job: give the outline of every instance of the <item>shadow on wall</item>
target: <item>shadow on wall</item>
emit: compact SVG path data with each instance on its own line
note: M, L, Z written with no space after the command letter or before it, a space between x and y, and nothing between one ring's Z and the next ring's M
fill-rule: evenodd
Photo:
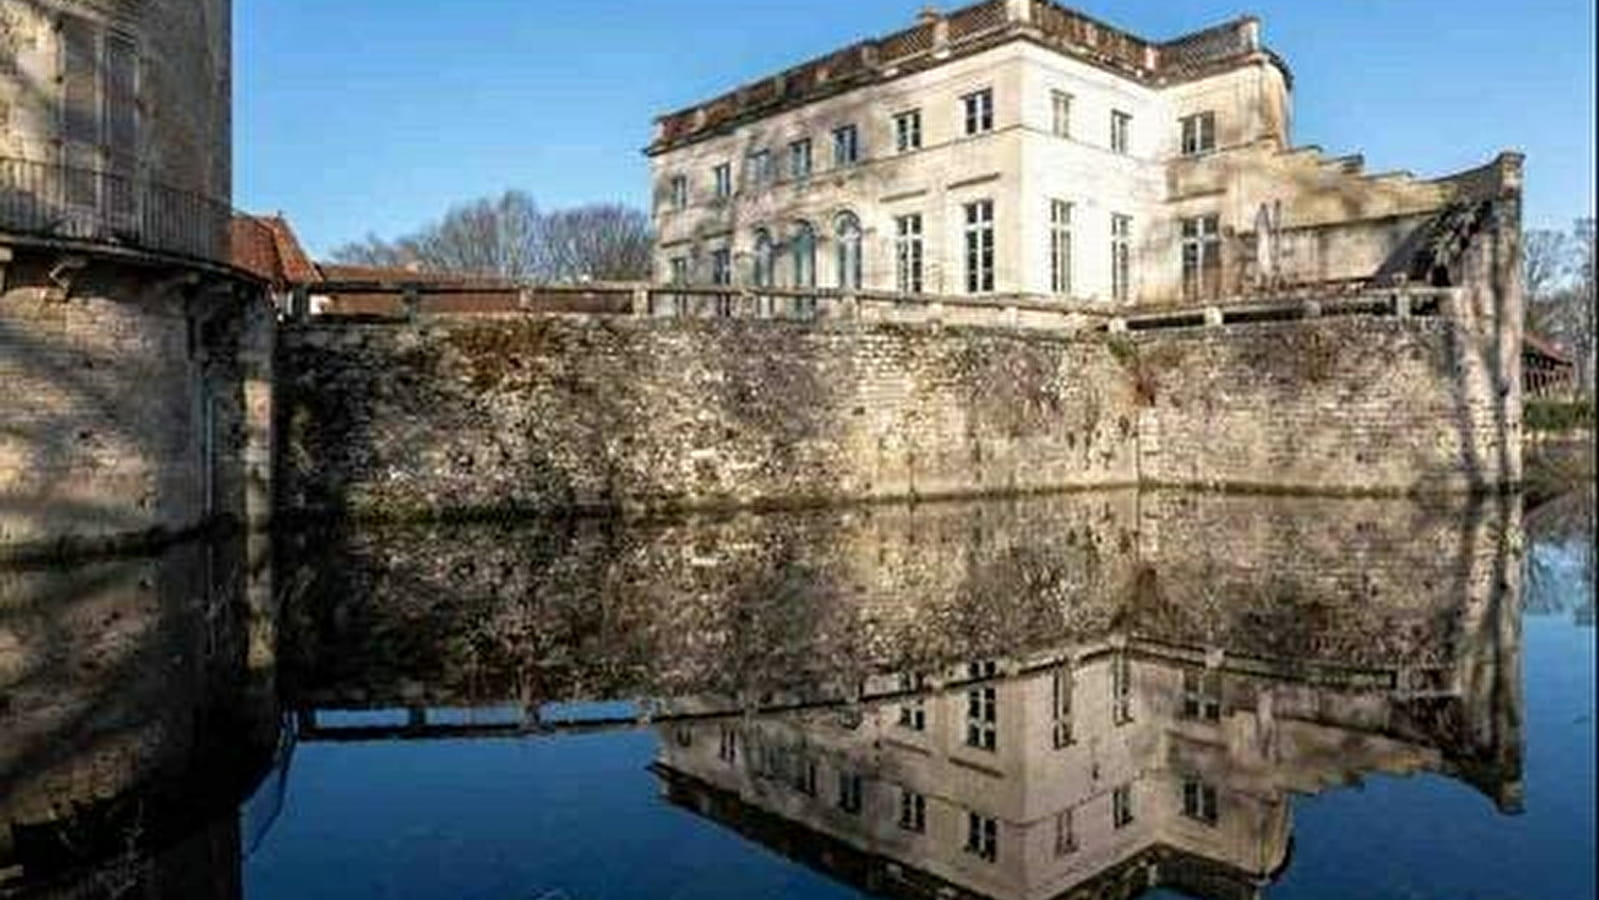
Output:
M193 529L211 517L243 519L245 483L242 467L245 446L243 376L240 360L241 305L230 293L202 293L186 287L186 276L91 259L57 283L59 257L18 248L6 275L8 291L0 300L0 344L9 397L6 416L0 419L0 556L58 554L148 543Z
M174 896L228 896L214 892L237 881L239 798L260 778L276 745L278 721L272 668L257 652L256 631L272 629L244 594L250 588L241 541L178 544L159 556L112 560L68 568L9 568L0 573L0 777L0 891L80 884L114 895L139 885Z

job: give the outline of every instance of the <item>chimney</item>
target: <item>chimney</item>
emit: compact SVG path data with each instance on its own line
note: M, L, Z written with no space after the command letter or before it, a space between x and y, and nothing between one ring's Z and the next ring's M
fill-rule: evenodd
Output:
M930 23L934 23L941 19L941 15L937 9L931 5L924 5L917 14L916 20L918 25L925 25Z
M1243 19L1240 23L1239 33L1246 50L1250 52L1258 51L1261 47L1260 36L1261 27L1259 19L1251 16Z
M1006 18L1010 23L1026 25L1032 22L1033 0L1006 0Z

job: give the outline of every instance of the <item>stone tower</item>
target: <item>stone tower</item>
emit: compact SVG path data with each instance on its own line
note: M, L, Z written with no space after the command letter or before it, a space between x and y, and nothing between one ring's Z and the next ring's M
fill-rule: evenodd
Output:
M245 518L263 504L266 464L263 446L265 414L267 402L264 337L270 329L255 285L230 264L231 182L231 0L0 0L0 385L0 556L33 550L95 547L184 532L218 518Z

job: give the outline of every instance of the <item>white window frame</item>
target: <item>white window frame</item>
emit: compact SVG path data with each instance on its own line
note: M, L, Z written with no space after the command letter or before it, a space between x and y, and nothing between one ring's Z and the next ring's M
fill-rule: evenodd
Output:
M909 213L895 217L896 290L903 294L920 294L924 292L924 265L923 218L921 213Z
M1071 118L1073 95L1066 91L1057 89L1051 91L1051 112L1052 116L1051 129L1053 136L1061 138L1071 138Z
M985 294L994 292L996 246L994 222L994 203L992 199L982 199L963 204L963 241L965 272L965 286L968 294Z
M1132 216L1113 212L1111 216L1111 297L1113 301L1126 303L1131 295L1131 279L1132 275L1131 248Z
M968 810L967 834L964 850L968 853L976 856L990 863L997 862L997 818L985 816L975 811Z
M1072 219L1073 203L1060 199L1051 199L1050 204L1050 216L1049 251L1051 293L1058 295L1070 295L1072 291L1073 261Z
M901 789L899 827L903 830L920 834L926 832L926 796L903 786Z
M1111 110L1111 115L1109 148L1111 152L1121 155L1130 155L1132 115L1122 110Z
M717 163L713 168L714 190L714 197L719 200L730 198L733 190L732 169L731 164L727 162Z
M997 688L993 682L971 686L967 692L967 702L965 742L966 746L992 753L997 753ZM974 679L991 679L996 675L997 665L994 661L972 662L968 667L968 677Z
M1207 110L1180 118L1181 136L1180 151L1183 156L1196 156L1216 150L1216 132L1214 111Z
M921 110L917 108L900 112L893 117L896 152L903 154L917 150L922 148Z
M807 178L813 173L813 159L812 140L807 137L791 141L788 145L788 155L789 177L796 180Z
M683 174L674 174L669 179L670 208L675 211L681 211L687 208L689 201L689 184L688 177Z
M992 132L994 128L994 109L993 88L986 87L961 96L963 112L963 134L969 137Z
M857 126L853 123L839 126L832 131L834 147L833 152L833 161L836 168L850 167L859 164L861 160L860 134Z

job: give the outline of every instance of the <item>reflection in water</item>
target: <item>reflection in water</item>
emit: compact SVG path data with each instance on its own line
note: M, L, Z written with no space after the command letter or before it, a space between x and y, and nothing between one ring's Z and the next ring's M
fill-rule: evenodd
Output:
M249 564L262 555L254 540L186 544L158 557L114 560L64 570L0 570L0 835L0 895L241 898L239 799L268 764L277 739L272 652L275 645L266 572Z
M1249 896L1276 879L1293 858L1291 795L1320 793L1375 773L1437 772L1470 785L1506 814L1522 806L1521 608L1524 544L1519 500L1456 498L1420 501L1248 497L1127 492L992 502L854 509L621 526L387 528L277 539L278 618L263 570L244 564L243 549L189 548L121 570L10 574L0 620L1 818L1 867L14 884L104 877L130 865L146 896L240 896L240 860L271 825L289 782L276 730L282 708L304 754L325 742L506 736L645 726L657 737L652 771L679 824L708 819L849 884L888 896L1131 896L1161 884L1202 896ZM532 831L500 836L534 859L561 837ZM269 769L276 747L279 763L239 818L228 813ZM500 882L482 871L478 893Z

